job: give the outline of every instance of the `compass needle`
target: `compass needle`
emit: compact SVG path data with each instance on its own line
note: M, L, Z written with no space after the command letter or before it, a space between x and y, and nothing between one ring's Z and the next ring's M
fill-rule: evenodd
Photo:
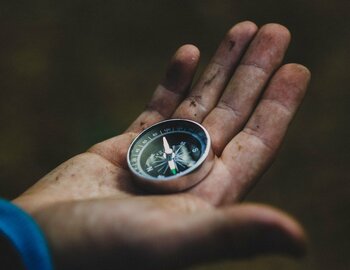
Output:
M165 154L172 154L173 152L171 148L170 148L167 140L165 136L163 138L163 143Z

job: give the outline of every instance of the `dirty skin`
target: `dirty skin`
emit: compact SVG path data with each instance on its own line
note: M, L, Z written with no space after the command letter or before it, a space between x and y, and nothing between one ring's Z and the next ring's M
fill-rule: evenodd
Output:
M188 99L190 102L189 106L192 107L196 107L199 100L201 100L201 96L199 95L195 95L197 96L189 97Z
M236 43L235 41L230 40L229 43L229 51L230 51L235 47Z
M206 86L211 84L216 77L220 70L218 69L213 76L204 82L204 86L205 84Z

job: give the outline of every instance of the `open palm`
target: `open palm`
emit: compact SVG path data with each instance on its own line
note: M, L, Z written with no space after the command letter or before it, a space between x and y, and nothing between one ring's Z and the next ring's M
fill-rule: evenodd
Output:
M241 200L272 162L290 122L305 93L310 75L305 67L294 63L280 66L290 40L288 29L276 24L268 24L258 29L252 22L244 22L236 25L228 32L209 64L195 85L190 89L199 58L199 50L192 45L182 46L173 56L164 79L158 87L146 109L123 134L95 145L86 152L72 158L56 168L14 201L34 216L42 228L49 242L57 269L173 269L201 262L225 258L238 258L265 253L287 253L298 255L303 252L304 236L302 229L295 221L282 212L266 206L251 204L234 204ZM212 170L203 181L182 193L166 195L148 194L135 185L126 164L126 153L131 142L140 131L157 122L168 118L187 118L198 122L206 127L211 137L213 150L216 156Z

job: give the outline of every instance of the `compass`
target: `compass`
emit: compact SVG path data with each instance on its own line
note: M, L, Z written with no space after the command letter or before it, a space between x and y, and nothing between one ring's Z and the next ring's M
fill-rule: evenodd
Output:
M194 185L203 179L209 172L213 163L213 153L211 149L211 143L209 135L206 129L201 125L191 120L179 119L170 119L155 124L140 133L131 144L128 151L127 158L128 165L134 176L135 181L144 188L152 191L165 192L177 192L188 188Z

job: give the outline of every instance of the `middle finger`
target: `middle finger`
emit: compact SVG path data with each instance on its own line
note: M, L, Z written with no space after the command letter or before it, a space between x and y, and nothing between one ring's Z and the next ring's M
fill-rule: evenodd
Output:
M257 26L251 22L247 21L238 24L231 28L226 35L206 69L185 100L181 103L172 116L174 118L184 118L193 120L200 123L216 104L222 93L240 59L250 42L253 38L257 30Z

